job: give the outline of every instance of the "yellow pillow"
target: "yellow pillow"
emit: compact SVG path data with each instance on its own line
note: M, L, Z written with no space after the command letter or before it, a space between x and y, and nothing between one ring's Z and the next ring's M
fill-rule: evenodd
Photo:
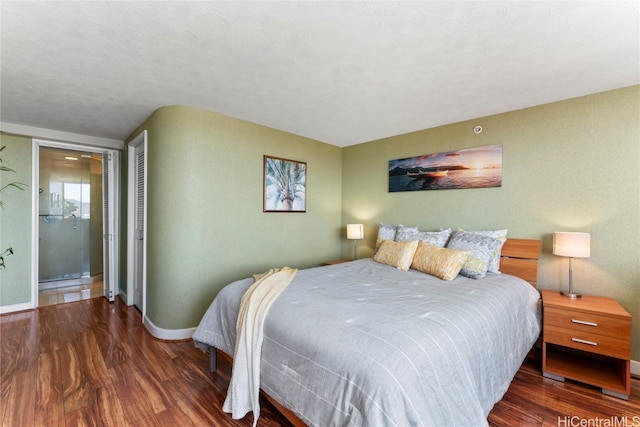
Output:
M415 269L435 276L445 280L452 280L457 276L464 265L471 251L454 250L445 248L440 248L429 244L421 240L415 253L411 267Z
M419 242L417 241L397 242L389 240L384 240L374 256L374 261L395 267L404 271L408 271L410 267Z

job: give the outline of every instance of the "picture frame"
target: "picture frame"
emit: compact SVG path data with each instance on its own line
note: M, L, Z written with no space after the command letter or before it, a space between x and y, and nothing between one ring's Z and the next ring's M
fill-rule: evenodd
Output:
M302 213L306 212L306 180L307 164L306 162L265 155L263 157L263 212L285 212Z
M502 187L502 144L435 153L400 159L390 160L388 169L389 179L388 192L459 189L470 189L498 187Z

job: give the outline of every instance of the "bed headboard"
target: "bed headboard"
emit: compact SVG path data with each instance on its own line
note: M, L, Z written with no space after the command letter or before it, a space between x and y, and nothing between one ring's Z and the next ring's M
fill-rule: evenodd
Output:
M519 277L528 282L536 288L537 282L538 263L541 245L541 240L523 239L507 239L502 249L500 264L500 272L512 275Z

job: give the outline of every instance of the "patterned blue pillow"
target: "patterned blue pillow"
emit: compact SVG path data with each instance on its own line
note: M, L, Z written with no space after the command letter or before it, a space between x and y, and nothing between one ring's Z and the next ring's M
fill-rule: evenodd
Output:
M470 278L477 279L484 278L488 269L489 261L493 255L504 243L495 238L478 234L458 231L454 232L447 246L450 249L470 251L471 253L468 258L460 273L461 274Z
M435 232L429 231L421 231L415 227L406 227L400 224L397 229L396 240L397 242L420 240L437 247L444 248L451 234L451 228Z
M503 243L494 253L489 261L489 263L487 271L495 273L500 273L500 263L501 251L502 247L506 241L508 229L492 230L483 230L479 231L473 230L465 230L458 228L458 231L464 231L470 233L493 237Z

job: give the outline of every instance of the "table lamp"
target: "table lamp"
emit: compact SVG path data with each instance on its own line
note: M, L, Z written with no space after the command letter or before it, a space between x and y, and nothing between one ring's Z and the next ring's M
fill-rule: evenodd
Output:
M586 258L590 257L590 233L574 232L555 232L553 242L553 254L559 256L569 257L569 288L568 292L560 292L565 296L573 299L581 297L579 293L574 293L573 286L572 258Z
M347 239L354 240L354 255L353 260L357 259L357 240L363 239L364 235L363 224L347 224Z

